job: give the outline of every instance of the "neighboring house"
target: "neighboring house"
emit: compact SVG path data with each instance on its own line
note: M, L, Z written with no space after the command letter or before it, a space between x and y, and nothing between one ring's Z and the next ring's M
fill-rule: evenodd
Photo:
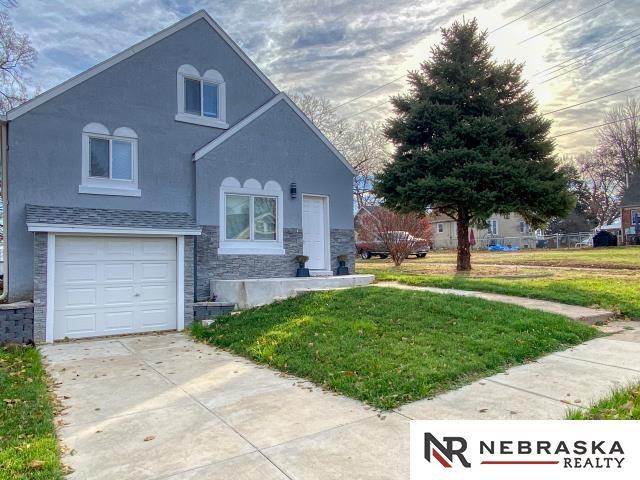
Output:
M640 245L640 173L636 173L631 179L629 185L624 194L621 203L621 221L623 240L624 245Z
M475 227L470 227L474 234L477 248L486 247L493 242L531 248L535 246L534 233L524 219L518 214L513 213L509 215L492 215L488 221L486 228L479 229ZM431 215L430 220L433 230L433 249L451 249L457 247L457 225L455 221L446 215Z
M2 146L5 186L6 263L5 286L8 302L34 300L34 335L36 341L182 328L193 320L193 302L210 299L210 280L294 276L295 255L309 255L308 267L317 274L329 274L337 265L336 255L350 254L349 266L353 269L354 240L352 187L354 170L286 95L280 92L204 10L187 18L14 109L2 120Z

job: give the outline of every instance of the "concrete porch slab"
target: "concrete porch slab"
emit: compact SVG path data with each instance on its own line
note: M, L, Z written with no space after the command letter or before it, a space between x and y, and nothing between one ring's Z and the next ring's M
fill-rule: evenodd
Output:
M374 281L374 275L356 274L352 275L325 277L303 277L227 280L210 280L210 290L216 297L218 301L234 303L240 308L247 308L269 304L276 300L295 296L298 290L332 289L347 288L369 285Z

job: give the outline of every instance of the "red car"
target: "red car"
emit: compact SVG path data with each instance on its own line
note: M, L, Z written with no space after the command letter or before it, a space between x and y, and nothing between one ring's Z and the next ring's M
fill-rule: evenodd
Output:
M377 256L382 259L388 258L389 254L388 250L384 245L383 241L377 240L375 241L360 241L356 242L356 250L358 255L363 259L369 259L373 256ZM415 251L410 253L418 258L423 258L427 255L429 242L424 239L420 239L413 237L406 232L388 232L392 235L398 235L402 238L408 237L415 241L416 245Z

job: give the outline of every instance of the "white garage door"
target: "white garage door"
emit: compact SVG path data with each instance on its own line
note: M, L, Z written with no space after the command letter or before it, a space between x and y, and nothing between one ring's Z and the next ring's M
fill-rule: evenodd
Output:
M157 238L101 237L57 236L55 257L54 324L54 339L86 337L174 329L177 323L176 296L176 239Z

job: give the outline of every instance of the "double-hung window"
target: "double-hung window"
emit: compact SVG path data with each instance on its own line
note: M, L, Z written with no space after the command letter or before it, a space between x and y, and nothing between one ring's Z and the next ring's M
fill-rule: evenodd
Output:
M83 129L82 148L82 182L79 188L80 193L129 196L140 196L141 192L138 188L138 141L136 133L132 129L125 127L118 128L111 134L105 126L97 123L90 123Z
M196 68L190 65L183 65L178 69L177 80L177 96L178 100L176 121L220 128L228 128L226 121L226 84L221 74L215 70L207 70L202 76Z
M278 223L277 212L277 197L256 195L244 195L228 193L225 196L225 212L226 240L271 241L277 241L277 227Z
M283 194L281 188L277 182L267 181L264 187L257 181L252 179L246 180L242 186L236 178L230 177L223 181L220 192L220 237L219 254L235 254L280 255L284 254L283 243Z

